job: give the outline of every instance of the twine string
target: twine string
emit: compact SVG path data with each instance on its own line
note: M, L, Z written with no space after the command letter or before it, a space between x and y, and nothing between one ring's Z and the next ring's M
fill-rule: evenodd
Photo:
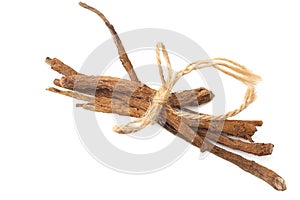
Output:
M145 127L156 122L163 107L167 105L170 95L173 87L180 78L192 72L192 71L210 67L212 67L232 77L246 85L247 89L242 104L237 108L222 115L212 116L214 115L204 115L188 113L181 111L177 111L168 106L167 109L179 116L189 119L206 120L223 120L236 115L245 109L254 101L256 97L255 92L255 88L257 83L261 78L257 75L253 73L248 69L244 66L238 63L225 58L216 58L209 60L202 60L191 63L181 70L175 73L172 72L172 68L168 53L163 43L158 43L156 46L156 59L158 67L160 77L162 84L158 90L153 98L152 102L148 109L142 117L126 124L121 126L117 125L113 127L113 130L118 133L122 133L125 134L139 131ZM162 67L161 56L161 52L166 63L167 69L167 81L165 78Z

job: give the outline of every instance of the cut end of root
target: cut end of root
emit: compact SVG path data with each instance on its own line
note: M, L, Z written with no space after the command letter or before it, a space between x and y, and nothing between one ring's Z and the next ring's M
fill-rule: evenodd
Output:
M282 191L286 190L287 189L286 184L284 179L280 177L277 177L275 180L274 188L277 190Z
M263 125L263 121L261 120L259 120L255 123L257 123L256 126L262 126Z
M45 62L50 65L51 65L51 63L52 59L50 57L46 57Z

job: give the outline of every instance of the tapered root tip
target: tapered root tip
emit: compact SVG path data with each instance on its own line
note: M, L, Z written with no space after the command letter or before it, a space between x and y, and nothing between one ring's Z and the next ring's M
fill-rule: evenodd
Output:
M45 89L48 91L55 92L55 88L51 87Z
M79 4L81 7L88 8L88 5L82 2L79 2Z
M263 122L264 121L261 120L257 121L256 127L257 126L262 126L263 124Z
M46 88L46 90L52 92L57 93L61 93L62 91L53 87L48 87L50 88Z
M287 189L286 184L284 179L280 177L277 177L275 180L274 188L277 190L282 191L286 190Z

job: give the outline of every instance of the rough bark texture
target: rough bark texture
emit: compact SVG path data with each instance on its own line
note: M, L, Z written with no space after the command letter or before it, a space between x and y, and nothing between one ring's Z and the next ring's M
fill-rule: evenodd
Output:
M82 93L90 95L94 95L95 93L96 98L104 96L115 99L120 99L123 101L127 102L127 105L135 107L138 109L142 109L146 111L151 103L152 99L155 94L155 91L144 84L139 83L117 78L104 76L89 76L79 75L75 76L74 75L55 80L54 84L61 87L72 90L73 89ZM224 120L218 121L196 120L192 120L184 119L186 123L192 126L209 129L214 132L223 132L227 134L248 139L252 136L257 129L253 124L241 121L232 121ZM181 106L194 105L196 101L198 105L209 102L212 93L203 88L200 88L192 91L185 91L173 94L169 100L169 105L176 107ZM184 94L191 97L189 98L180 98ZM115 103L111 104L115 106Z
M127 103L126 95L120 95L116 98L107 97L103 96L94 98L94 97L87 98L86 96L84 97L78 93L73 93L69 91L61 91L57 89L51 88L48 90L58 93L75 98L89 102L89 104L81 104L78 106L89 110L98 111L96 112L114 113L127 116L135 117L139 118L145 113L147 109L150 104L148 102L146 106L139 106L144 104L140 99L131 101ZM272 154L273 144L255 143L250 143L244 142L240 140L234 139L229 138L217 132L211 131L208 120L203 123L208 129L199 128L199 123L188 123L192 121L183 118L172 115L168 113L169 115L162 114L162 120L169 117L171 122L172 125L173 121L179 125L176 127L181 127L184 121L190 128L197 131L199 135L205 136L212 140L229 147L235 149L239 150L256 155L267 155ZM224 121L224 126L229 126L237 121ZM192 135L195 136L195 134Z
M205 151L208 150L219 157L224 159L236 165L245 171L252 174L268 183L269 184L274 188L277 190L281 191L286 190L286 185L284 179L278 175L278 174L271 170L253 161L246 159L241 156L228 151L214 145L208 141L203 138L205 137L199 135L199 136L195 137L192 143L195 146L201 149L201 151ZM158 123L161 125L170 132L184 139L185 139L185 136L177 133L177 130L169 124L168 123L164 124L160 122Z
M261 156L266 155L270 155L272 152L274 145L270 143L250 143L242 141L238 139L235 139L229 138L224 135L209 131L206 129L198 129L197 133L202 136L206 137L213 141L215 141L220 144L224 145L233 149L239 150L248 153L252 153L250 154Z
M150 102L155 94L155 90L142 83L138 82L134 82L123 79L113 77L105 76L95 76L75 75L62 77L59 81L57 78L54 82L55 85L65 88L81 92L86 94L98 96L107 96L114 97L116 93L121 93L131 98L142 99L147 102ZM198 88L193 90L187 90L180 92L176 93L172 93L169 99L169 104L175 107L199 105L209 102L213 96L212 92L204 88Z

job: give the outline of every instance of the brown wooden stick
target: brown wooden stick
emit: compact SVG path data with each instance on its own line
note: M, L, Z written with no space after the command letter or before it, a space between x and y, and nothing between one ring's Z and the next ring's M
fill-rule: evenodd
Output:
M250 142L254 142L253 141L251 137L256 131L257 130L255 126L249 123L242 121L234 121L226 120L222 121L222 120L217 121L199 120L201 121L195 120L184 119L186 123L190 124L191 126L204 128L208 129L213 132L222 132L227 134L230 135L243 138L249 140Z
M84 3L80 2L79 5L95 13L102 19L109 30L115 43L118 50L119 58L123 66L126 70L130 77L132 81L139 81L139 80L134 70L130 60L129 59L124 47L118 35L113 26L104 15L103 13L102 13L98 10Z
M223 124L221 119L218 121L206 121L208 122L212 122L212 124L210 129L212 132L215 128L218 132L223 125L224 125L223 129L224 131L223 132L229 135L242 138L247 140L251 142L253 142L252 137L257 130L255 125L259 126L263 125L261 120L226 120L226 124ZM193 114L197 114L206 115L204 114L195 112L195 111L182 107L180 109L186 112ZM197 126L197 122L193 121L189 122L192 123L196 126ZM228 126L225 125L230 125Z
M253 161L251 161L231 152L225 150L219 147L214 145L207 141L205 141L203 137L199 136L194 138L193 145L201 149L201 151L205 151L205 149L210 149L210 152L234 164L239 167L245 171L254 175L263 180L269 184L274 188L277 190L281 191L286 190L286 185L284 179L278 175L278 174L271 170ZM170 132L178 136L179 136L177 130L169 124L167 123L163 125L165 129L166 129ZM180 137L184 138L184 135ZM205 145L202 145L204 141ZM162 125L161 121L159 123Z
M261 156L268 155L272 154L272 152L274 145L270 143L250 143L241 141L241 140L229 138L222 134L215 133L207 130L208 129L198 129L197 133L201 135L202 136L209 138L209 139L218 143L226 146L230 148L238 150L255 155Z
M114 96L120 93L132 98L143 99L140 101L150 102L155 94L156 91L144 84L138 82L134 82L123 79L105 76L92 76L74 75L70 76L64 77L60 79L56 79L54 82L55 85L68 89L73 90L73 89L80 92L91 95L100 96L107 95ZM169 99L169 104L172 106L183 106L199 104L200 105L209 102L211 99L211 92L203 88L200 88L192 90L188 90L176 93L172 93Z
M77 75L78 73L78 72L58 59L57 58L53 58L53 59L49 57L48 56L45 60L46 63L51 66L51 69L63 75L68 76L73 75Z
M225 150L219 147L216 146L212 148L210 152L236 165L245 171L250 173L263 180L269 184L274 188L277 190L282 191L286 190L286 185L285 180L276 173L273 171L253 161L246 159L241 156Z

